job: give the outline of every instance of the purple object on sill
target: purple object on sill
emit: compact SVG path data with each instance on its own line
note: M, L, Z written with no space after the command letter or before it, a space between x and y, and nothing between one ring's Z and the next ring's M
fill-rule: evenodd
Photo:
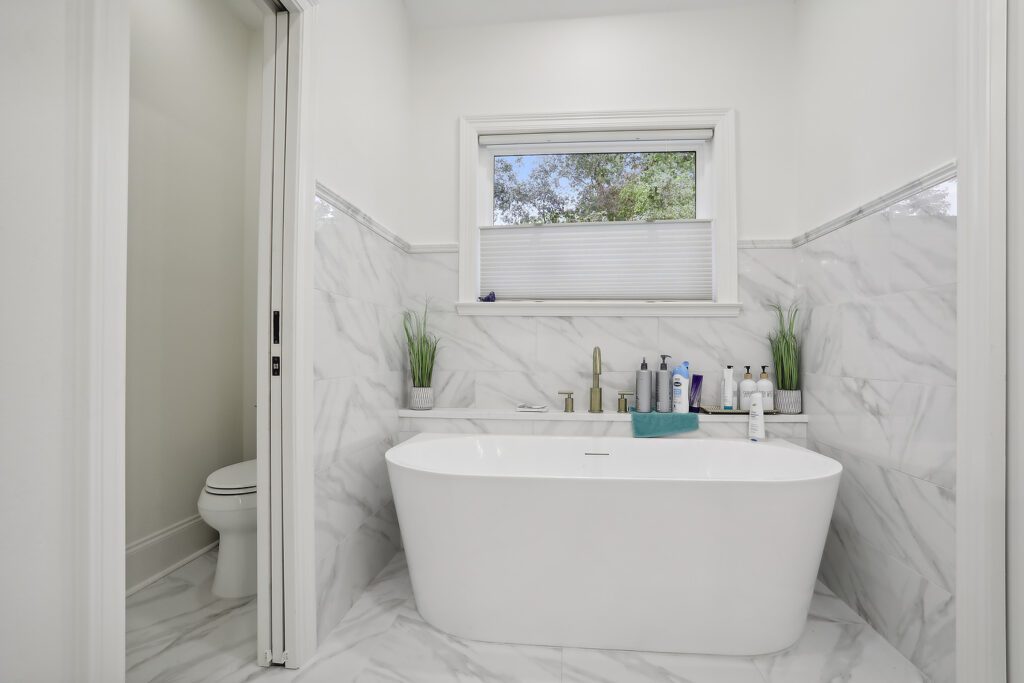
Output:
M494 291L490 291L487 295L478 297L478 302L496 302L496 296Z
M701 390L703 377L699 374L693 374L691 378L689 396L689 413L699 413L700 411Z

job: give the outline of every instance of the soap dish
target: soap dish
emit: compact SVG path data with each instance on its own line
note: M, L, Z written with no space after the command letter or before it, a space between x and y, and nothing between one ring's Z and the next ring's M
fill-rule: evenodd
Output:
M726 409L721 406L710 406L702 405L700 409L702 413L713 415L749 415L749 411L743 411L735 408L731 409ZM765 415L774 415L779 414L779 410L766 410L762 412Z

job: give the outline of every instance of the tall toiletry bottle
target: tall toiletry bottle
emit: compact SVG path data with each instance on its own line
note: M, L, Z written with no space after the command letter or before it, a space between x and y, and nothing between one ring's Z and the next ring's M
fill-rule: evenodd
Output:
M689 362L685 361L673 370L672 379L672 412L681 413L685 413L689 412L689 390L690 381Z
M761 365L762 371L757 382L757 391L762 394L763 411L774 411L774 389L767 372L767 365Z
M671 372L668 367L667 360L670 356L662 353L661 357L662 361L656 374L656 412L663 413L672 412L671 379Z
M733 379L733 365L728 365L723 371L722 394L722 408L725 410L733 410L734 398L735 385Z
M644 357L639 370L636 373L636 387L635 391L636 403L635 411L639 413L651 413L652 383L652 371L648 370L648 365Z
M751 366L744 366L746 371L739 386L739 410L745 412L750 410L751 395L757 390L757 385L752 376L750 369Z
M751 396L748 423L748 437L753 441L759 441L765 439L765 429L762 396L759 392L754 392Z

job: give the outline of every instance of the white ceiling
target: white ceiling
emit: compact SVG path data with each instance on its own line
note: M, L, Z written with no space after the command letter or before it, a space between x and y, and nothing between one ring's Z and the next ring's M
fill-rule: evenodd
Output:
M423 26L436 26L497 23L645 13L697 9L777 2L781 0L404 0L413 23Z

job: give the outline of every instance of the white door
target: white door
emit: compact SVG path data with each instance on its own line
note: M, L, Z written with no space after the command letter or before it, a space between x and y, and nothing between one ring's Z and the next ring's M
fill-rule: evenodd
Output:
M288 358L291 352L287 347L283 327L289 317L284 307L285 212L286 202L286 143L289 37L289 13L277 12L267 17L265 24L261 173L261 213L259 256L257 382L258 529L258 658L261 665L286 664L288 657L286 618L284 548L285 544L283 475L284 465L284 376L289 370Z

